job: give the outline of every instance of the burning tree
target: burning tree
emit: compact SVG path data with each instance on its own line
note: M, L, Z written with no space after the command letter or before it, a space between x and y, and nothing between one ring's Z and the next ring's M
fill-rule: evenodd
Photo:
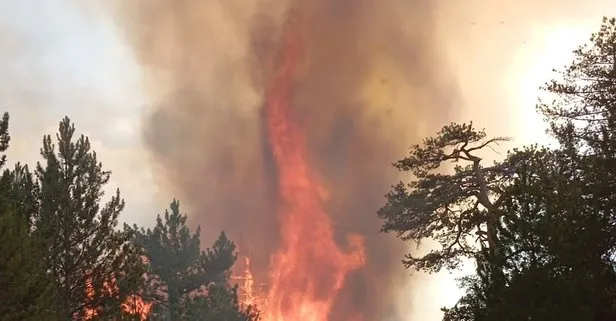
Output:
M152 318L156 320L215 320L246 321L256 319L257 315L250 307L246 310L238 304L237 288L229 284L230 270L236 260L235 245L222 233L211 248L204 251L200 249L200 227L193 234L186 225L187 216L180 213L180 203L175 199L170 206L170 212L165 210L164 219L158 214L156 227L146 230L137 226L125 228L135 232L134 242L145 250L148 263L148 299L155 303Z
M48 271L54 282L55 308L63 320L82 320L93 313L105 319L119 318L124 312L121 307L122 303L139 289L143 271L137 248L130 243L130 234L116 229L119 215L124 207L124 202L118 190L105 205L100 205L101 200L104 195L103 189L110 179L110 172L103 170L91 146L88 137L82 136L74 140L75 128L67 117L60 122L57 136L57 146L53 144L50 136L45 136L41 153L45 161L37 165L36 175L39 183L37 195L37 210L34 218L36 235L42 239L45 245L44 260ZM112 292L104 288L112 282L115 286Z

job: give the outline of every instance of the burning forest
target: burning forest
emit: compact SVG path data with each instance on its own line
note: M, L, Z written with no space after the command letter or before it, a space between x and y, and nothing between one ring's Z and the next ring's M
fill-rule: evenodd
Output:
M539 25L526 26L528 18L543 22L551 14L562 14L574 7L548 2L531 11L531 2L466 2L407 0L118 0L101 3L64 1L60 15L86 8L73 23L82 26L96 15L105 29L131 65L141 88L117 85L148 105L130 116L117 106L118 117L92 115L86 134L99 122L109 144L78 134L68 115L59 122L57 135L45 135L36 166L28 167L4 155L12 144L24 149L32 144L13 140L7 111L0 120L0 307L0 320L47 320L372 321L449 320L616 319L616 239L614 158L615 110L609 103L616 85L616 19L605 18L590 42L573 53L574 61L543 89L555 100L537 107L556 144L514 149L487 166L484 151L510 138L491 135L469 123L456 124L462 104L464 114L483 113L472 104L491 105L492 126L505 127L501 91L523 73L500 66L519 58L511 35L530 36ZM66 90L74 59L101 50L98 43L82 56L65 47L63 63L52 59L64 42L87 46L82 38L40 41L38 28L33 37L23 37L32 50L21 52L23 66L9 70L8 96L29 96L14 107L19 108L39 94L52 109L77 96L93 101L82 85ZM436 278L409 277L409 271L462 273L466 263L476 264L449 308L423 307L448 295ZM109 193L110 172L102 164L116 155L125 180L138 200L150 204L128 209L119 188ZM27 35L39 17L66 22L46 9L36 12L22 7L10 32ZM515 20L509 36L492 34L493 52L481 47L494 28L486 26L497 8ZM149 228L139 218L155 201L145 185L175 199ZM85 63L84 69L104 86L117 81L103 70L89 69L96 63ZM48 87L13 89L11 72L28 74L22 82L34 87L49 81ZM30 72L37 68L43 74L58 67L49 80L31 81ZM472 33L455 30L462 20L479 40L461 51ZM138 151L126 154L125 136L137 137ZM138 224L120 226L125 210ZM415 251L406 247L426 240L432 243ZM39 112L25 122L31 131ZM99 159L96 150L115 149ZM149 175L143 185L136 170ZM101 56L112 59L116 52L106 50ZM541 78L527 62L532 78ZM485 87L500 76L502 84ZM488 26L510 24L504 19ZM558 31L570 38L569 28Z
M400 262L402 244L378 231L379 224L375 214L389 185L397 178L383 169L413 141L453 112L453 94L446 79L436 77L443 65L430 33L432 8L426 1L355 1L331 0L297 1L270 0L266 1L140 1L118 4L118 13L127 38L144 70L146 86L154 102L144 133L162 187L166 186L190 206L192 224L199 224L210 238L223 229L238 244L240 257L234 278L242 281L245 302L258 302L264 321L403 320L408 316L408 304L396 301L400 293L407 290L408 277Z

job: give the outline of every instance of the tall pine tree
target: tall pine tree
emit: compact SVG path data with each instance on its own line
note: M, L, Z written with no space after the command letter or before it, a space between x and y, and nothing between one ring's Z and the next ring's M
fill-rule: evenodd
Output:
M616 254L616 171L616 18L604 18L600 30L592 35L590 41L574 51L575 59L567 68L559 71L559 77L549 82L543 89L556 98L549 103L540 103L538 109L545 117L551 127L549 133L559 141L563 148L577 155L577 163L583 168L587 184L584 188L585 201L606 220L605 228L611 228L609 241L612 245L612 254Z
M211 249L201 250L200 227L193 234L186 225L187 216L180 213L180 203L175 199L170 206L170 211L165 211L164 217L158 216L156 226L152 229L139 229L135 226L131 229L136 232L135 242L142 247L149 262L150 288L151 299L155 302L153 319L174 321L187 320L254 320L255 316L251 310L245 311L237 302L237 294L228 282L231 268L236 259L235 245L222 233Z
M118 190L107 203L101 204L104 193L103 189L110 179L110 172L104 171L86 136L75 137L75 127L67 117L60 122L56 146L52 141L51 136L45 136L41 153L44 161L37 165L36 176L39 182L38 209L35 218L37 234L43 239L46 245L45 257L48 269L55 283L56 307L64 320L105 319L109 320L120 316L122 302L139 288L142 276L141 262L138 251L130 242L130 234L116 229L119 215L124 207L124 202Z

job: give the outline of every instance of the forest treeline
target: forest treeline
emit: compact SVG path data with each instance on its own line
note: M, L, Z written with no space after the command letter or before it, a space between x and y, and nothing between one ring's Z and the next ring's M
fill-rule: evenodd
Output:
M491 136L471 123L453 123L411 148L407 156L393 163L396 169L408 174L408 180L392 187L378 213L384 233L396 233L400 239L412 244L430 237L438 246L424 255L406 254L403 263L407 269L432 272L457 268L463 263L474 263L475 272L459 280L466 293L455 306L443 308L445 321L512 321L533 320L616 321L616 20L604 18L600 30L592 35L590 42L576 49L574 61L543 87L551 101L538 103L537 110L543 115L556 146L533 145L508 151L507 155L490 164L483 159L509 138ZM6 153L10 146L9 114L0 120L0 223L0 317L1 321L139 320L147 313L149 320L258 321L258 308L239 303L237 286L230 281L230 271L236 259L236 246L223 232L209 249L201 249L200 229L190 230L178 201L173 200L168 210L157 217L155 226L149 229L118 224L125 203L118 190L107 199L103 192L110 177L85 136L76 136L74 124L66 117L60 122L57 135L43 137L41 160L32 168L19 163L8 168Z
M250 306L244 307L238 302L237 287L230 283L230 270L236 259L235 245L222 233L210 249L202 250L199 229L191 232L186 223L187 216L180 212L179 202L174 200L164 215L158 215L154 228L146 229L135 226L119 226L118 219L124 207L124 202L118 190L103 204L104 188L110 177L110 172L103 169L87 137L75 135L75 127L67 117L60 122L57 136L44 136L41 151L42 159L33 170L19 163L11 168L5 168L0 178L0 321L130 320L163 320L249 321L258 318L257 311ZM5 113L0 123L0 151L5 153L10 144L9 115ZM6 154L0 157L0 166L5 167L7 160Z

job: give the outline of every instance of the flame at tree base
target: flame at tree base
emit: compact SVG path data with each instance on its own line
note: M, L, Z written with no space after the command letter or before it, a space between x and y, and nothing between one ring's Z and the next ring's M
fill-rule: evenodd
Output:
M120 304L122 312L135 317L142 321L148 320L153 306L153 302L147 302L139 294L131 294ZM119 297L119 290L115 279L113 279L109 282L104 282L102 289L95 289L90 279L88 279L86 283L86 296L87 300L91 300L96 294L96 292L99 292L111 299ZM95 309L90 308L86 308L85 315L85 320L93 320L96 318L101 316L101 313Z

